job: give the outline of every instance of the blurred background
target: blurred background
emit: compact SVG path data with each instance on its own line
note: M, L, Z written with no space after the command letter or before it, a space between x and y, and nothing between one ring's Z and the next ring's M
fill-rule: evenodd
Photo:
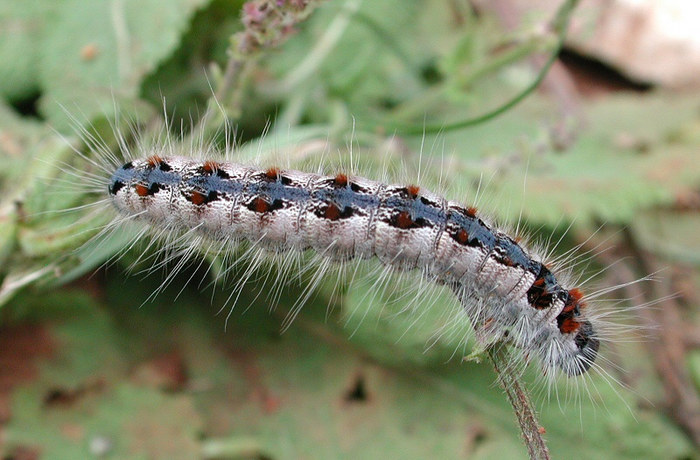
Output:
M307 458L523 458L526 454L513 414L489 364L462 361L472 348L469 328L448 292L415 293L411 276L389 281L395 287L367 297L378 275L370 262L360 283L338 285L331 276L283 334L281 324L310 279L306 274L289 280L276 306L264 294L275 287L277 267L264 268L246 284L228 320L227 286L209 287L222 261L195 262L155 297L165 273L142 274L143 264L128 270L144 248L125 252L121 235L86 246L110 215L62 211L103 198L65 182L81 182L71 171L95 172L73 150L86 151L86 136L96 136L116 152L114 126L127 126L155 139L166 131L186 145L197 139L223 146L235 139L239 161L279 162L299 169L351 164L348 155L370 177L415 182L466 204L478 203L480 211L549 248L569 262L589 293L622 284L597 304L610 314L610 338L601 347L603 371L578 380L562 379L548 391L535 365L527 377L554 458L696 458L700 441L700 335L698 313L700 246L700 31L700 5L682 0L483 1L477 0L253 0L139 0L0 0L0 453L3 459L147 458L266 459Z

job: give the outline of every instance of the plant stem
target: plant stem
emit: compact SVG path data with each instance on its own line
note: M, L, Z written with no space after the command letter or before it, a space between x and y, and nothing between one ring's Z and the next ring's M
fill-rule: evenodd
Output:
M543 430L537 418L536 412L533 408L530 398L524 386L520 381L520 377L513 366L509 366L504 345L497 344L489 348L488 352L498 376L499 383L503 389L516 415L524 441L527 447L530 458L540 460L550 460L550 455L543 436Z
M218 129L229 115L236 119L240 112L239 101L244 79L243 77L264 51L277 46L286 41L293 33L296 25L306 19L323 0L300 0L279 2L275 0L252 0L244 3L241 15L244 29L231 37L231 43L227 51L229 58L215 93L208 103L207 110L191 134L195 139L199 138L211 129Z
M413 135L417 134L436 133L459 129L480 124L490 120L506 112L521 102L537 89L558 57L565 42L570 16L580 0L565 0L560 7L552 21L551 28L557 36L557 40L553 50L533 82L505 103L486 113L475 117L447 124L415 125L404 125L391 122L377 123L383 127L397 131L397 133Z

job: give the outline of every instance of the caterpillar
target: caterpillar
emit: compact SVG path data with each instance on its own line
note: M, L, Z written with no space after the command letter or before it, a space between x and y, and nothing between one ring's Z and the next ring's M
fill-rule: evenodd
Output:
M171 239L194 237L223 248L235 248L244 243L271 253L311 251L328 263L375 258L389 271L419 271L428 281L449 287L459 300L474 329L490 343L505 342L522 351L527 360L537 357L548 375L558 370L569 376L579 376L593 367L601 342L594 318L588 312L586 297L581 289L564 285L559 276L515 239L494 226L473 207L466 207L415 185L392 185L349 174L323 175L276 167L261 168L221 160L212 155L197 159L154 149L141 159L136 154L121 162L112 155L108 165L97 164L106 175L94 176L95 183L121 217L118 222L137 220Z

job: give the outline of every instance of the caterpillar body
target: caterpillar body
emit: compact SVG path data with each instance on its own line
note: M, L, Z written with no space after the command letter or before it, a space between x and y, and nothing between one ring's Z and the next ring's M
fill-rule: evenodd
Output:
M490 224L472 207L465 207L414 185L389 185L357 176L342 174L328 176L278 168L258 168L225 161L206 160L174 155L151 155L145 158L135 158L112 169L107 184L108 199L125 219L143 221L156 228L197 235L222 245L235 247L244 240L272 252L312 250L330 262L375 258L388 268L400 271L419 269L430 281L448 286L459 299L475 330L484 332L491 342L506 341L523 351L526 358L538 357L547 373L559 370L570 376L583 375L595 362L600 342L594 318L587 314L584 293L578 288L564 286L561 278L514 239Z

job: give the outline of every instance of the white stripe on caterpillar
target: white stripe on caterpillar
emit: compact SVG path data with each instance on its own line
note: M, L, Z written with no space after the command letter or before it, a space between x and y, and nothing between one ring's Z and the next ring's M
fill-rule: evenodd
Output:
M460 300L475 329L487 332L490 341L505 340L523 351L526 357L539 356L546 370L558 368L571 376L582 374L590 368L597 355L600 339L586 311L586 304L580 289L566 289L545 264L537 260L515 240L478 217L476 209L464 207L413 185L389 185L343 174L327 176L277 168L260 169L233 163L166 155L153 155L147 158L135 159L113 169L108 185L110 199L123 216L147 222L156 229L201 235L205 239L233 248L245 240L273 252L313 250L329 261L376 258L389 268L401 271L419 269L431 281L449 286Z

